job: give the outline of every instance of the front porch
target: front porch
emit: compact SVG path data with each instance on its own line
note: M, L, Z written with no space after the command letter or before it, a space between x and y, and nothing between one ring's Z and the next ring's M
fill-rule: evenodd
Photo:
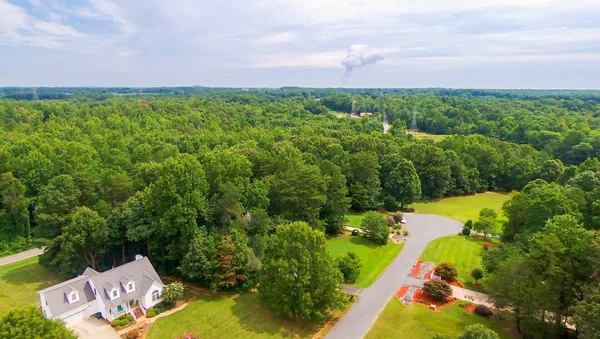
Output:
M133 299L128 301L123 304L118 305L110 309L109 310L108 319L106 319L110 322L120 317L127 314L132 315L135 321L140 315L145 315L146 311L141 302L140 299Z

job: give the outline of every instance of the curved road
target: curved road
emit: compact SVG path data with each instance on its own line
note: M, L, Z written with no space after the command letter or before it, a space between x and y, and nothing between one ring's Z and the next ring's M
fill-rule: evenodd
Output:
M411 236L400 253L378 279L368 288L361 292L358 300L325 337L329 339L340 339L363 338L375 321L377 317L392 297L402 285L429 242L440 237L456 234L462 230L462 224L456 221L439 216L419 214L404 214L407 221L406 226Z
M37 249L33 249L12 255L0 258L0 266L6 265L12 263L40 255L43 253L43 248L41 249L35 248Z

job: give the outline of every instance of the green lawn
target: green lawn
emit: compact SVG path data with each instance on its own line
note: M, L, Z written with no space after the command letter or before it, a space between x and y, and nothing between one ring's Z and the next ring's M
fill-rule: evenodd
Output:
M482 268L481 261L481 256L484 251L483 242L489 242L493 244L498 242L497 240L488 238L478 238L454 235L452 236L444 237L431 241L421 256L420 260L433 262L437 264L441 262L450 262L455 265L459 273L460 280L465 284L467 288L477 290L482 290L481 286L473 286L474 279L471 276L471 271L475 268Z
M351 212L345 215L346 219L346 221L345 225L354 227L361 228L361 222L364 216L364 213L361 213Z
M407 306L404 305L394 297L387 305L365 337L366 339L389 338L430 338L437 333L455 337L461 334L465 327L472 324L479 323L495 331L499 334L501 338L511 338L511 336L503 331L503 323L498 320L492 320L472 314L462 309L456 303L437 312L430 311L425 305L418 304L414 304Z
M168 316L159 319L150 327L147 337L149 339L168 339L181 336L185 331L192 331L201 338L312 338L322 329L325 324L306 321L296 321L279 317L272 313L262 305L257 292L250 292L242 294L198 296L196 300L189 302L186 308Z
M328 239L328 246L330 251L333 256L340 254L344 254L350 251L355 252L361 260L362 266L361 273L353 286L362 287L367 287L373 283L381 273L398 254L404 245L391 242L384 246L378 245L362 237L355 237L344 235Z
M438 142L442 140L448 136L449 135L443 134L434 134L422 132L417 132L416 137L417 140L424 139L432 139L435 141L433 142Z
M500 226L503 221L506 220L502 213L502 204L511 198L511 194L503 194L492 192L485 193L468 196L456 197L441 199L436 201L422 202L412 204L411 207L415 208L416 213L431 214L443 216L456 220L463 223L470 219L474 221L479 218L479 211L484 208L492 208L499 214L498 222L498 226L494 233L500 234Z
M0 318L12 309L27 306L37 306L39 301L36 291L44 288L59 282L58 277L52 272L42 267L38 263L38 258L34 257L0 267Z

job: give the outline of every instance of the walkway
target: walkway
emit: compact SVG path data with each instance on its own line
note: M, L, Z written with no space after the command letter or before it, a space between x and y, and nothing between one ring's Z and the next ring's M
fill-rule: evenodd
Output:
M462 224L453 220L438 216L419 214L405 214L407 222L405 226L410 232L411 238L406 243L403 249L381 276L370 287L363 290L360 294L360 298L340 320L327 335L327 339L343 339L362 338L368 331L375 321L378 315L404 282L429 242L440 237L456 234L462 229Z
M43 249L39 249L38 248L34 249L15 254L0 258L0 266L2 266L16 262L33 257L40 255L43 253Z
M451 287L453 292L452 296L460 300L468 301L477 304L483 304L489 307L493 307L494 305L493 300L486 294L451 285Z

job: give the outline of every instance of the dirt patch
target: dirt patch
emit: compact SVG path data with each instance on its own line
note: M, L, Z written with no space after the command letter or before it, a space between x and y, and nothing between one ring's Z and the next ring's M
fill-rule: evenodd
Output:
M475 314L475 309L476 305L472 304L465 307L462 307L462 308L470 313Z

